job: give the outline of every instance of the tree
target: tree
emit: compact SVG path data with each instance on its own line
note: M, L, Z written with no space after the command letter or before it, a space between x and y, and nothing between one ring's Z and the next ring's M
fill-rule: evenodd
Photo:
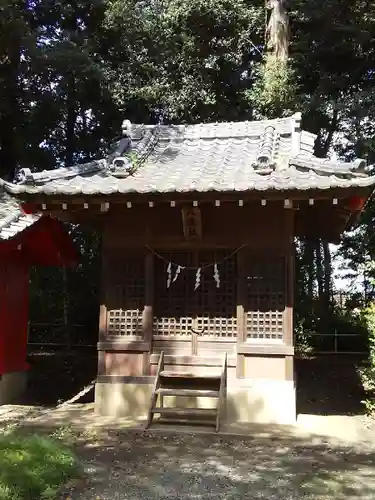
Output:
M108 3L107 25L114 34L116 41L110 55L108 71L108 81L120 108L132 119L144 122L155 122L161 117L167 121L180 122L251 119L252 111L246 92L252 84L252 65L259 57L259 49L263 28L263 6L250 4L244 0L233 2L226 0L184 0L152 1L116 0Z

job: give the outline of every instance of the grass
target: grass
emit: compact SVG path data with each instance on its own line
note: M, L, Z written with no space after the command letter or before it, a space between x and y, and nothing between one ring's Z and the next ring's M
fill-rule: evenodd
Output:
M59 439L37 435L24 435L14 430L0 434L0 500L42 500L55 499L61 487L65 485L68 481L81 475L81 470L77 459L71 449Z

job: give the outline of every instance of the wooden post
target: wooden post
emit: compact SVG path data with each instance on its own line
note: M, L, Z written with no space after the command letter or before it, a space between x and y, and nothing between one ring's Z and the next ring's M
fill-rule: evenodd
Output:
M105 252L102 244L101 243L100 257L101 261L100 284L100 299L99 322L99 341L105 341L107 336L107 307L106 303L107 293L107 288L106 290L108 280L107 277L107 256Z
M142 319L143 340L149 345L149 351L144 353L143 366L143 375L149 375L150 371L150 356L152 351L153 329L153 313L154 291L154 257L151 252L147 252L145 258L145 302Z
M294 220L295 212L292 210L286 210L285 213L286 220L285 227L286 246L285 251L285 296L286 300L284 322L284 343L290 345L294 345L294 332L293 321L294 299L295 260L294 243ZM285 380L292 381L295 379L294 368L294 356L285 356Z
M246 342L247 338L245 315L246 291L246 261L245 248L239 250L237 257L237 345ZM237 363L236 370L237 378L244 378L244 354L237 354Z
M294 293L294 261L295 257L294 252L294 210L286 210L285 214L286 219L285 230L285 297L286 301L285 306L284 329L284 342L289 345L294 345L293 332L293 315Z
M99 289L100 291L100 298L99 321L99 327L98 338L99 342L104 342L107 338L107 303L106 299L107 293L106 287L107 283L107 277L106 256L105 252L103 248L103 244L101 244L100 255L101 262L100 283ZM97 371L98 375L106 375L105 356L105 351L98 351L98 367Z

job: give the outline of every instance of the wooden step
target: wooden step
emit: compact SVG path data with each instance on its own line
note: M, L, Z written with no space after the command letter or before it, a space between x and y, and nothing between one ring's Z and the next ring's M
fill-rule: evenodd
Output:
M217 409L197 408L167 408L155 407L152 409L152 413L156 413L162 415L168 415L187 416L191 415L196 416L208 416L217 417Z
M162 396L175 396L198 397L207 397L218 398L220 394L219 391L200 389L190 389L160 388L155 392Z
M196 374L189 372L181 372L165 371L161 371L160 373L160 377L175 378L197 379L210 380L219 380L220 382L220 374L208 374L202 375Z
M215 428L216 424L215 419L211 417L211 420L202 420L202 417L193 418L195 416L188 416L184 417L175 415L176 416L161 416L158 418L156 418L154 422L161 425L170 425L172 422L175 426L177 424L198 427L196 426L203 427L211 427Z
M144 428L147 428L151 425L155 414L159 414L159 420L185 420L189 421L198 420L198 424L208 424L208 419L213 417L215 424L215 429L217 433L220 428L220 422L221 416L225 407L227 380L227 356L225 353L221 372L199 374L186 371L172 371L164 369L165 365L164 352L161 352L154 382L147 420ZM217 399L217 408L179 408L163 407L163 396L209 397ZM161 401L161 407L156 406L160 395Z

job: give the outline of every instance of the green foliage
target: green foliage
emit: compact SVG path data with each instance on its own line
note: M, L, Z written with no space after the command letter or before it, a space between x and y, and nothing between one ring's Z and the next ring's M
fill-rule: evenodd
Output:
M256 116L262 119L268 118L268 119L288 116L296 110L296 105L297 85L295 72L291 66L290 61L277 60L271 53L265 57L265 61L259 64L254 74L255 78L255 82L253 86L247 93L251 104L256 113Z
M215 120L237 120L250 116L251 112L245 91L251 86L251 74L252 62L259 59L259 53L253 48L260 45L264 19L263 5L259 2L252 4L242 0L233 3L227 0L169 0L162 2L137 2L133 0L114 0L107 3L106 19L108 29L114 34L113 61L108 60L107 73L109 85L118 104L132 119L148 122L156 120L160 111L167 120L177 122L191 122Z
M128 118L134 122L155 123L162 116L167 122L184 123L278 117L299 109L303 112L303 128L318 134L316 153L324 156L334 148L342 158L365 157L371 162L375 160L375 82L373 64L375 53L375 4L358 0L330 0L323 2L300 0L290 3L290 61L278 63L270 56L263 56L265 32L265 1L193 0L80 0L73 2L42 0L3 0L0 6L0 60L3 68L0 77L0 176L11 178L19 166L40 170L87 160L103 154L120 129L122 118ZM67 313L70 323L90 323L88 330L96 341L97 288L98 262L98 244L93 236L77 234L76 238L82 251L82 263L76 272L67 271L67 277L59 270L36 270L33 274L31 296L31 318L38 321L54 321ZM327 325L332 314L332 275L329 252L316 242L302 241L297 256L299 318L314 318ZM361 221L359 233L346 238L341 252L354 274L375 257L374 203L370 203ZM335 144L335 133L344 139L343 144ZM316 328L305 323L302 328L306 332ZM368 281L375 274L373 270L367 273Z
M0 500L24 500L37 499L41 500L54 499L59 489L71 479L81 476L81 470L76 458L69 448L65 447L61 441L36 435L28 436L23 436L14 432L0 434Z
M375 303L371 303L365 310L364 308L362 315L368 329L369 349L368 364L364 367L360 368L359 372L363 387L366 393L366 397L363 403L367 413L373 416L375 413Z

